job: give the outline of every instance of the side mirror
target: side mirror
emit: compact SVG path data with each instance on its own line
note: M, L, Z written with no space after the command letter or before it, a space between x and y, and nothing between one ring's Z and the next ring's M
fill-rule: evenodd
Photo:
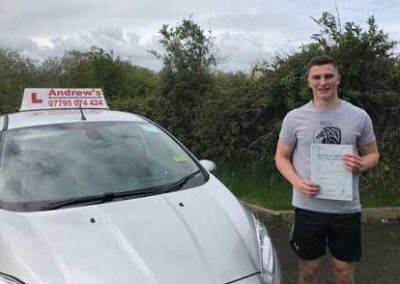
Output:
M200 164L208 171L210 172L216 169L216 165L213 161L207 160L200 160Z

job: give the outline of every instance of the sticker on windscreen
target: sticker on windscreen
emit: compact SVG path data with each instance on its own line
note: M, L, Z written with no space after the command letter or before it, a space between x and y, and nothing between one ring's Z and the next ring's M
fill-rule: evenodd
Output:
M187 156L185 155L178 155L174 157L174 160L177 162L187 162L189 160Z
M156 126L152 125L141 125L141 127L144 131L148 132L152 132L155 133L160 132L160 128L159 130Z

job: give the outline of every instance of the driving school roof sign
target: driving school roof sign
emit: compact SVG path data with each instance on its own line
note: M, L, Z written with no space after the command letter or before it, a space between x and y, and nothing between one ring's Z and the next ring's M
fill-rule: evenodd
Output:
M108 109L108 107L101 89L80 89L58 88L52 88L48 89L40 88L30 88L24 90L22 103L20 111L37 110L62 109L75 109L79 108L92 109Z

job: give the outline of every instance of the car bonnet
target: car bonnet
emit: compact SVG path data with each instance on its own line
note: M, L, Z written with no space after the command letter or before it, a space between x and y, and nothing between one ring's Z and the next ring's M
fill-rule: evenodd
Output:
M253 224L247 212L219 181L212 176L205 185L196 188L143 198L114 202L98 205L70 208L50 211L23 213L0 210L0 228L2 233L0 240L0 271L14 275L29 284L33 284L120 283L225 283L259 272L258 251Z

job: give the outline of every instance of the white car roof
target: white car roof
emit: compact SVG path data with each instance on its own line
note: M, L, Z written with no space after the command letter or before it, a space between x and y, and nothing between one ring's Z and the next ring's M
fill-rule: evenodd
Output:
M0 129L4 129L4 123L7 123L7 129L12 129L35 126L56 124L100 121L126 121L143 122L147 121L140 116L131 113L116 111L97 109L81 109L86 119L84 122L82 119L82 115L80 109L59 110L30 111L26 111L9 114L6 120L4 116L0 118Z

